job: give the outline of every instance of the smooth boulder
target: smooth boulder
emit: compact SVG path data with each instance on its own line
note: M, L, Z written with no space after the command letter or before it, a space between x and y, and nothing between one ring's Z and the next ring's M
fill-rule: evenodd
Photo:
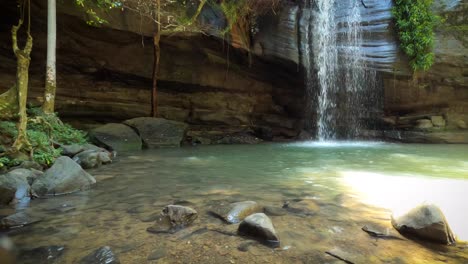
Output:
M25 169L16 169L6 174L0 176L0 205L6 205L11 203L17 201L30 197L31 190L30 183L42 172L37 172Z
M147 229L148 232L153 233L174 233L190 225L197 219L198 215L197 211L189 207L182 206L178 205L167 205L162 211L160 215L156 220L155 224Z
M270 246L275 247L279 247L280 241L278 236L269 217L263 213L255 213L245 218L239 225L238 232L240 235L252 237L259 240L264 243Z
M81 259L80 264L118 264L121 262L118 258L114 253L109 246L105 246L98 249Z
M421 205L411 210L402 216L397 218L392 217L392 224L402 235L412 235L419 238L443 244L451 244L455 243L455 238L443 213L436 205Z
M68 157L62 156L57 159L52 167L36 179L32 186L33 191L40 197L45 197L49 195L58 195L71 193L82 190L89 189L96 181L93 176L92 176L85 171L74 161Z
M144 117L140 117L124 121L124 125L125 124L134 128L138 132L146 147L151 149L155 148L168 147L179 147L184 138L188 126L186 123L168 120L161 118Z
M240 222L248 216L255 213L263 211L263 208L257 203L253 201L244 201L242 202L238 202L225 205L220 205L215 208L211 212L224 220L230 224L235 224Z
M104 146L109 149L117 151L133 151L142 149L142 144L141 139L135 131L130 127L124 124L110 123L105 125L101 126L90 131L90 135L93 140L97 142L96 144Z

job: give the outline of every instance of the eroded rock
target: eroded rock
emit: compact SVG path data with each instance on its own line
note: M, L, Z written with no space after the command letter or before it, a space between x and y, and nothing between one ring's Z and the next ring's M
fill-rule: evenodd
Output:
M103 164L107 164L113 161L111 159L112 154L105 150L86 150L84 151L79 153L73 157L73 160L77 163L83 168L86 169L95 168L100 166Z
M279 237L278 237L271 221L268 216L263 213L255 213L245 218L240 224L237 232L241 235L247 236L255 238L268 245L274 247L279 247L280 243Z
M78 164L68 157L62 156L57 159L52 167L46 171L43 175L39 176L33 184L32 188L39 197L45 197L49 195L57 195L66 194L82 190L88 189L97 182L93 177L81 168Z
M156 220L155 224L147 229L148 232L153 233L174 233L190 225L197 219L198 215L197 211L189 207L182 206L178 205L167 205L162 211L160 215Z
M412 235L427 240L444 244L451 244L455 243L455 238L443 213L436 205L421 205L411 210L404 215L395 219L392 215L392 224L401 234L408 235Z
M263 208L257 203L253 201L242 201L244 202L239 202L223 205L223 204L216 207L211 212L218 216L224 220L228 223L233 224L241 222L245 218L250 215L258 212L262 212Z

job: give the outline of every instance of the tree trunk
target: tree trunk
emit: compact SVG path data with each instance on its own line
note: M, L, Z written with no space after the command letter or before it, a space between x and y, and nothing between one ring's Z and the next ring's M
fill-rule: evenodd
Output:
M17 67L16 82L18 94L19 117L18 130L18 135L13 145L13 149L17 151L24 149L30 150L31 146L28 140L26 131L27 127L27 119L26 106L27 102L28 82L28 75L30 60L30 55L32 48L33 41L28 29L27 36L27 40L24 49L22 50L18 48L17 39L17 33L22 24L22 20L20 20L18 26L12 26L12 36L13 50L15 55L17 59Z
M48 0L48 20L47 43L47 53L46 76L45 85L44 102L42 106L44 113L51 114L54 112L55 99L56 89L56 0Z
M154 54L153 72L152 79L152 117L156 117L158 116L157 107L157 83L159 67L160 53L160 33L158 32L153 36Z
M151 111L151 116L153 117L157 117L158 115L157 106L157 82L159 69L160 53L160 48L161 26L161 15L160 0L158 0L157 3L157 31L154 35L153 37L154 55L153 65L152 84L152 88Z

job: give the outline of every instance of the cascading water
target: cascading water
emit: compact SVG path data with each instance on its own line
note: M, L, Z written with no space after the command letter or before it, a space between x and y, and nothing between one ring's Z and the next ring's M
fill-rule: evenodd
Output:
M312 48L313 60L316 66L319 84L317 130L319 140L331 139L335 137L334 122L334 115L333 111L336 105L333 94L336 90L336 72L338 63L338 59L336 45L336 26L334 18L334 10L335 0L320 0L315 1L317 12L313 14L312 39Z
M359 133L361 120L368 118L368 111L365 99L370 97L370 93L376 86L376 72L368 68L363 57L363 33L361 12L363 8L361 1L353 0L338 1L334 0L309 0L310 8L314 10L309 18L310 30L306 30L306 44L311 47L304 47L305 55L310 57L303 60L310 63L304 65L308 70L306 75L308 90L318 89L317 98L317 138L321 141L330 140L338 138L355 138ZM316 86L314 83L313 68L316 72Z

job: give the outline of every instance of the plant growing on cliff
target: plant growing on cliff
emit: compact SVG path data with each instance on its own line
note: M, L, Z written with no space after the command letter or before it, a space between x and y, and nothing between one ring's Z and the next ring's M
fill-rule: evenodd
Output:
M414 71L427 70L433 65L434 61L433 44L434 46L434 29L441 20L439 16L435 15L431 9L434 0L395 0L395 5L392 10L392 13L395 19L395 23L400 42L400 47L409 58L410 60L410 65Z

